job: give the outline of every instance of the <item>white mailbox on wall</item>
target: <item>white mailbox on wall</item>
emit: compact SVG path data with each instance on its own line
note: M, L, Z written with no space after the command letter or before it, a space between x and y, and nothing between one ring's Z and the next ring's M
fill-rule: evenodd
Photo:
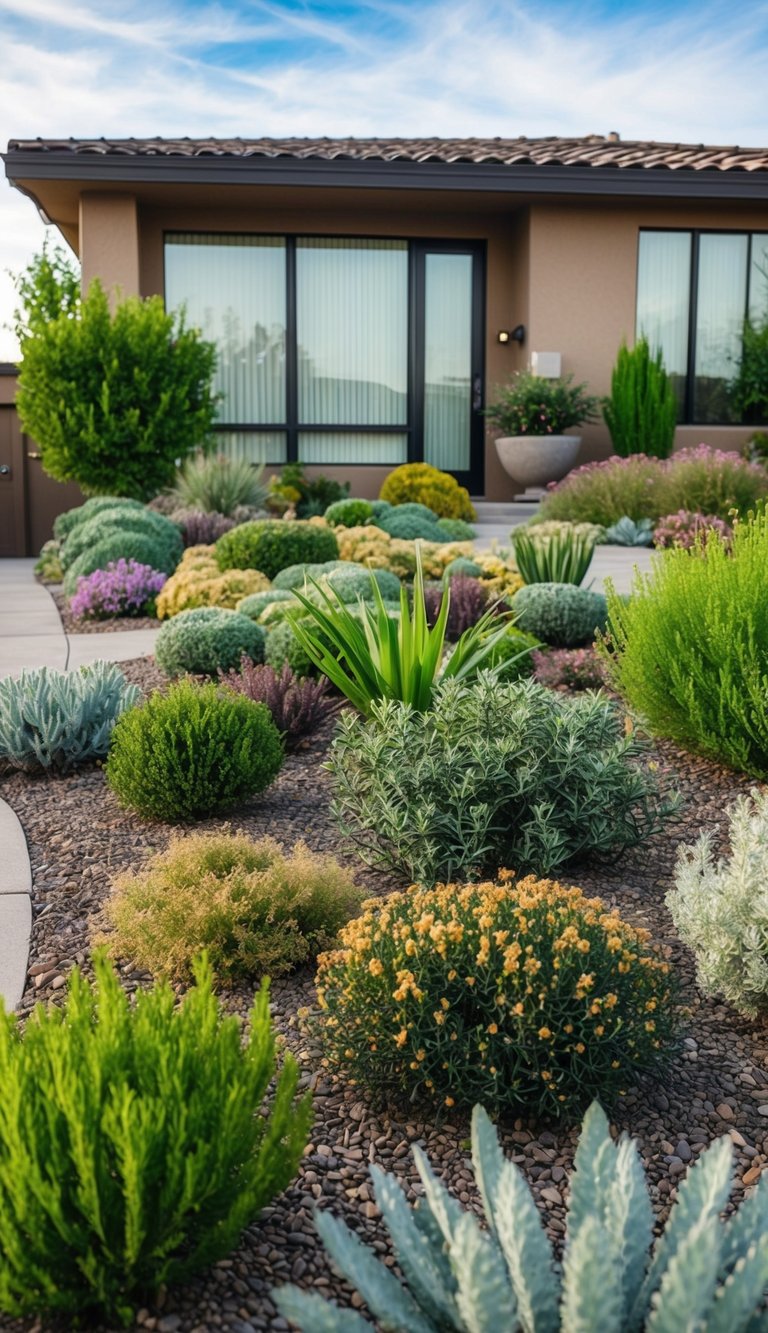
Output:
M559 378L562 373L562 354L557 352L532 351L531 356L531 369L534 375L544 378Z

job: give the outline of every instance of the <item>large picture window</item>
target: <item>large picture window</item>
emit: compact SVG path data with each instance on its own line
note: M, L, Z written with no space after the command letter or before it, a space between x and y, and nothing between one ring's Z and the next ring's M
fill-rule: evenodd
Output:
M165 296L167 308L185 308L187 320L218 346L217 389L221 396L217 430L222 449L235 457L275 465L292 459L323 465L393 465L423 459L451 471L469 487L482 490L483 276L483 246L479 243L376 238L228 235L169 232L165 238Z
M737 373L741 352L744 318L763 319L768 315L768 233L642 230L639 238L636 333L647 337L653 349L660 349L679 398L681 422L700 424L732 424L739 421L729 400L728 386Z

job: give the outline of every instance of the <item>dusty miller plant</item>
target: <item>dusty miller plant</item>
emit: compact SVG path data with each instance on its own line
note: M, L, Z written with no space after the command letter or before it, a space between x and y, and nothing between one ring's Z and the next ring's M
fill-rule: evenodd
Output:
M756 1312L768 1284L768 1176L724 1225L719 1216L729 1195L733 1150L727 1137L710 1146L686 1176L663 1232L654 1243L653 1216L637 1145L624 1135L615 1144L601 1106L594 1102L586 1115L574 1162L563 1263L557 1264L535 1202L521 1172L504 1156L487 1114L477 1106L472 1119L472 1155L487 1231L448 1194L417 1145L413 1151L425 1198L412 1210L398 1181L374 1165L371 1169L377 1203L391 1236L403 1283L343 1224L326 1212L316 1214L316 1227L334 1263L357 1290L383 1329L406 1333L614 1333L678 1333L679 1329L713 1333L750 1333L766 1326ZM359 1315L287 1286L274 1296L281 1313L305 1333L365 1333L371 1326Z
M138 701L140 693L137 687L127 683L121 671L114 664L98 661L75 672L60 672L46 667L21 673L19 677L0 680L0 766L30 772L48 769L66 773L79 765L106 755L112 730L119 716Z
M750 798L741 796L730 811L730 859L715 859L711 832L704 832L695 844L680 846L675 874L675 886L666 899L680 936L695 954L699 984L707 994L719 994L745 1014L754 1017L768 1009L768 795L754 788Z

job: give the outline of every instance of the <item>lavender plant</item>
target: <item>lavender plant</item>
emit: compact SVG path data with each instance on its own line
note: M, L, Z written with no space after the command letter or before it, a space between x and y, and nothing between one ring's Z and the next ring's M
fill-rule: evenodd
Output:
M70 600L70 610L75 617L86 619L100 619L116 616L132 616L155 615L155 598L167 580L166 574L131 559L121 559L109 564L106 569L96 571L78 579L77 591Z

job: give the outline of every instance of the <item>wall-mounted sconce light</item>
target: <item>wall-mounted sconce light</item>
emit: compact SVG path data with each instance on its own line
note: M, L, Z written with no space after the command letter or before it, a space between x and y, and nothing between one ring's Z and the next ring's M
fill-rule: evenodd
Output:
M507 344L512 341L522 345L525 340L525 325L519 324L512 330L502 330L497 333L497 341L501 344Z

